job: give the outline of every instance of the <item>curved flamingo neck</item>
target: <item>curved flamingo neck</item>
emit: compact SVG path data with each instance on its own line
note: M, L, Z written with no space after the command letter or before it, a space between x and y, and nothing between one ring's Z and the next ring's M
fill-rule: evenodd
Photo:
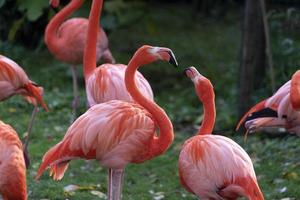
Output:
M52 53L53 52L60 51L63 45L64 45L60 39L60 38L57 33L59 28L65 20L68 17L83 4L84 0L71 0L71 2L66 6L58 13L57 13L49 23L46 28L45 35L45 42Z
M165 152L174 139L173 128L172 124L170 120L162 108L161 108L153 101L144 97L137 87L135 79L135 74L140 65L137 63L142 63L140 56L135 54L129 63L125 73L125 84L128 91L134 100L142 106L152 115L160 130L159 137L155 136L153 140L149 150L150 150L149 154L152 156L156 156L161 154Z
M84 69L84 76L86 82L88 78L92 73L95 68L96 70L96 51L97 37L100 18L102 6L102 0L93 0L91 11L89 17L89 21L87 35L87 39L84 51L84 57L83 61Z
M196 92L199 99L203 104L204 115L200 129L199 129L197 134L199 135L212 134L213 129L214 127L216 115L215 102L215 96L213 88L213 87L208 79L209 87L206 88L206 96L203 98L200 97L201 92L200 91L200 86L196 85Z

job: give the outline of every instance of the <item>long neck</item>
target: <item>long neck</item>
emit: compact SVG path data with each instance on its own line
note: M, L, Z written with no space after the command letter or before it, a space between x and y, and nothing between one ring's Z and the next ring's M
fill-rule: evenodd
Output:
M89 22L88 26L87 39L84 52L84 58L83 62L84 68L84 74L85 80L86 82L88 78L93 71L96 67L96 51L97 37L99 26L100 17L101 13L102 5L103 0L93 0L91 11L89 17Z
M205 99L205 101L202 101L203 105L204 112L204 116L202 122L202 124L197 134L201 135L210 134L212 133L214 127L216 115L215 104L215 97L214 92L212 87L210 88L209 88L207 92L209 92L209 98ZM200 101L202 100L199 97Z
M83 4L84 0L71 0L71 2L66 6L58 13L57 13L49 23L46 28L45 35L45 42L52 53L53 52L54 52L61 49L63 44L58 35L58 30L61 25L65 20L68 17Z
M135 80L135 75L136 71L139 66L138 61L134 56L129 63L125 73L125 84L128 91L134 100L146 109L152 115L160 130L159 138L155 136L152 142L149 153L153 156L159 155L165 152L174 139L173 128L172 124L168 117L162 108L161 108L153 101L144 97L138 89Z

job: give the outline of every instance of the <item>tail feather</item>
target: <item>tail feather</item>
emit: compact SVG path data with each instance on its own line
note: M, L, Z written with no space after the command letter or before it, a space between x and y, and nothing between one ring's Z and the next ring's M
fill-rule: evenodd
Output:
M240 126L244 123L248 116L254 112L256 112L264 108L265 106L265 104L266 100L264 100L260 102L251 108L241 119L238 124L236 128L236 131L239 130Z
M300 70L297 70L292 77L291 84L290 93L291 103L293 108L298 111L300 110Z
M47 111L48 111L48 108L46 104L43 99L42 95L43 91L43 88L41 87L36 86L31 83L29 83L24 86L27 91L28 91L29 95L26 95L24 96L27 101L35 105L38 103Z
M57 180L59 180L55 178L61 177L62 179L63 175L62 173L64 173L67 167L67 166L62 165L62 167L56 167L54 166L59 165L59 162L56 162L60 159L61 159L59 154L62 143L61 142L57 144L49 150L46 153L43 157L43 159L36 176L35 179L38 180L43 173L49 166L51 167L51 171L50 176L53 175L54 175L53 179ZM56 175L56 172L62 172L59 174L61 175ZM62 170L62 168L65 168L65 170ZM65 163L64 161L63 163ZM54 164L55 163L57 164Z

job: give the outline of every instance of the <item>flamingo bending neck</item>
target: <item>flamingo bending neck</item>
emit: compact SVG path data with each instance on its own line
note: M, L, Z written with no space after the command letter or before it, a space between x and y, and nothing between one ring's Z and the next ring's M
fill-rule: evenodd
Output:
M96 49L97 39L98 29L101 13L102 8L103 0L93 0L93 1L89 17L89 21L87 35L87 39L84 51L84 57L83 61L84 69L84 76L86 82L88 78L92 73L95 68L96 70Z
M83 4L84 0L72 0L72 1L53 17L53 19L51 20L46 28L45 35L45 42L50 50L52 52L56 52L62 49L62 45L64 45L57 34L59 28L68 16L69 17L75 10L79 9L82 4Z
M170 120L162 108L161 108L153 101L144 97L137 87L135 79L135 74L138 68L146 63L142 59L147 59L147 55L141 55L138 50L134 55L130 61L126 69L125 76L125 83L127 90L132 97L136 102L142 106L152 115L160 130L159 136L155 136L150 147L150 151L152 151L148 153L152 156L160 155L165 152L174 139L173 128L172 124Z

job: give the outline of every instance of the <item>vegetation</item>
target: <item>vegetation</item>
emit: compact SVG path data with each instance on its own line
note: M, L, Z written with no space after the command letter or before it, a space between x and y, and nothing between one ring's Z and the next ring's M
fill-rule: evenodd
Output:
M253 161L260 185L265 195L265 199L299 199L300 195L299 187L300 183L300 141L297 137L290 135L272 138L263 133L249 136L246 144L243 140L243 135L234 132L234 127L237 121L236 112L236 89L239 51L240 45L240 16L236 10L229 10L224 18L220 19L198 17L197 21L191 14L193 9L188 6L172 4L149 4L143 7L143 15L131 21L130 25L120 26L109 35L111 49L118 62L127 63L135 50L143 44L147 44L170 47L175 52L181 69L175 69L165 63L156 63L146 67L141 70L151 84L155 93L156 100L166 111L174 124L176 138L174 143L165 155L152 160L140 165L129 165L126 169L124 191L124 199L158 200L163 199L196 199L180 186L177 169L177 160L179 151L183 142L194 134L197 127L201 120L202 107L194 93L193 84L180 72L187 67L192 65L198 68L201 73L210 78L215 88L217 107L217 118L215 133L229 136L241 145L249 154ZM50 112L41 111L36 121L29 147L32 163L31 167L27 173L29 199L96 199L103 198L99 192L106 193L107 189L107 170L100 168L97 162L73 161L61 182L53 182L46 173L39 182L33 180L43 155L50 147L60 141L70 124L71 114L72 88L71 73L68 65L55 60L43 45L36 49L32 50L7 42L0 42L0 52L16 61L24 68L31 78L45 88L45 99L49 106ZM287 29L283 26L287 19L286 12L274 13L271 17L272 45L274 49L276 69L277 87L283 84L299 66L299 39L295 33L296 29ZM0 104L0 119L14 127L21 137L25 132L32 108L19 97L14 97ZM252 96L254 101L271 95L270 88L265 78L265 85ZM83 79L81 74L80 109L82 114L86 109L86 105ZM79 189L72 193L64 192L64 188L70 184L79 185Z

